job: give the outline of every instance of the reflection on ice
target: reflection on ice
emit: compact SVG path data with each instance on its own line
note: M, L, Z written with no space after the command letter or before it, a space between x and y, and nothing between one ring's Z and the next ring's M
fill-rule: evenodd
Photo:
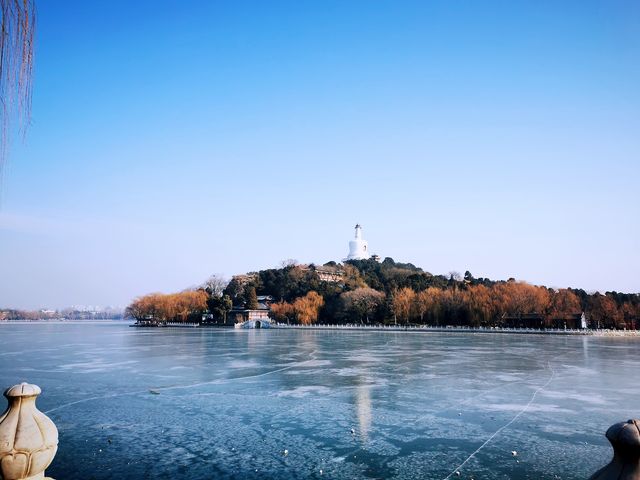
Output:
M356 399L355 401L356 405L359 429L359 433L362 443L367 443L368 439L368 435L372 420L370 390L371 392L371 387L367 382L359 384L356 389Z
M258 362L254 360L232 360L226 364L226 367L231 368L254 368L259 366Z
M300 398L308 396L311 394L326 395L330 394L330 389L326 387L322 386L300 386L290 390L286 390L276 393L276 396L285 397L289 397Z

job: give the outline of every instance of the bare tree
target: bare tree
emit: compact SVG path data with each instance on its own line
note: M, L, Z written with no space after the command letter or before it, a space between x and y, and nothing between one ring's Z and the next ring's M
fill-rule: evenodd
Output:
M289 258L289 259L282 260L280 263L280 267L283 268L294 267L300 264L299 263L296 259Z
M220 275L213 274L209 277L201 286L209 295L217 297L222 297L223 293L229 282Z
M340 297L342 301L344 310L362 321L363 317L369 323L370 316L383 304L385 297L384 293L368 287L354 289L355 290L342 293Z
M461 281L463 278L461 274L459 272L455 271L450 271L449 273L450 279L458 281Z
M33 54L35 23L35 6L33 0L0 0L0 150L0 180L2 175L8 149L8 145L14 121L24 135L30 119L31 105Z

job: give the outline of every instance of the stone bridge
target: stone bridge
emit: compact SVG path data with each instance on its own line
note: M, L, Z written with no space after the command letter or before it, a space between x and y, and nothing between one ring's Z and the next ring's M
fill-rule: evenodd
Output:
M249 320L235 324L235 328L247 329L251 329L272 328L272 321L269 319L261 319L257 320Z

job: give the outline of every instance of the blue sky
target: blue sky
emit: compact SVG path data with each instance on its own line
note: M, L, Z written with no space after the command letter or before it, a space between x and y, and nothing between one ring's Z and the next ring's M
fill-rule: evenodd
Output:
M402 261L410 261L433 273L470 270L475 276L522 279L539 285L640 292L640 188L640 4L633 1L404 2L400 1L189 2L187 1L38 2L38 26L32 124L26 142L15 141L5 174L0 219L0 306L31 308L82 305L125 305L135 296L154 291L173 291L197 284L213 273L226 275L272 267L289 258L316 263L343 259L356 222L362 223L372 251Z

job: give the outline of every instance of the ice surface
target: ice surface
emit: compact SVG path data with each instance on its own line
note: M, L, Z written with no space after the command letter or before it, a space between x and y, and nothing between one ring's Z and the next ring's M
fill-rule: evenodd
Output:
M487 334L332 331L185 329L137 329L116 322L97 324L0 324L0 387L28 380L44 388L37 405L54 420L60 431L60 450L47 473L54 478L74 479L145 478L205 478L252 479L353 478L444 479L460 466L461 478L490 479L584 479L610 460L611 450L603 434L612 423L640 416L640 386L635 376L640 364L638 339Z

